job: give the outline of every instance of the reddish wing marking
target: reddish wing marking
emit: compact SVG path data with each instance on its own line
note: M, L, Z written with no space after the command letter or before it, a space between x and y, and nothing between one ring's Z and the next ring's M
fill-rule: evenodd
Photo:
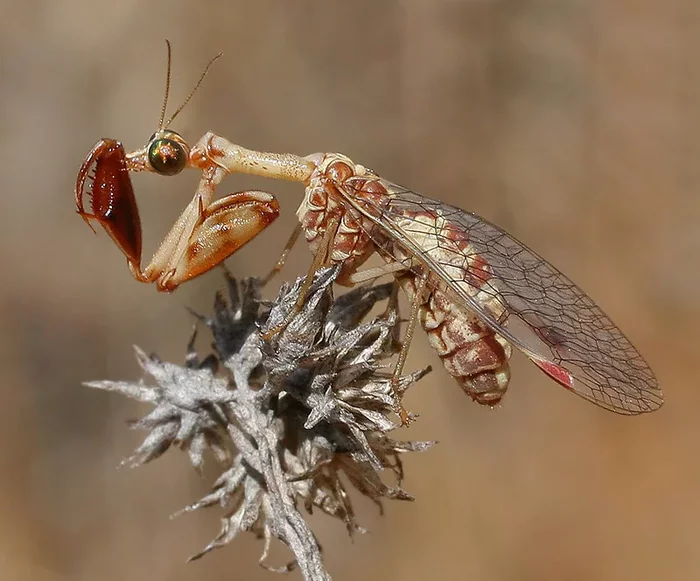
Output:
M521 350L541 369L551 377L584 398L608 410L629 415L653 411L662 405L663 399L656 379L643 358L624 335L595 303L571 281L545 260L509 234L475 215L423 196L380 178L389 195L378 198L363 191L364 185L355 191L346 183L338 187L348 205L368 218L374 226L367 233L383 253L396 257L396 247L420 261L417 270L427 269L431 274L430 285L446 292L478 315L489 326ZM506 314L500 321L478 300L477 293L484 293L501 304ZM425 236L425 221L416 218L439 215L430 236ZM484 283L477 288L468 282L475 277Z

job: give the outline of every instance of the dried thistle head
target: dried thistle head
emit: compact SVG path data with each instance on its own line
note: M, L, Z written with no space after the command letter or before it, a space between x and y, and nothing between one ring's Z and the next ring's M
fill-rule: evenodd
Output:
M297 508L302 507L309 514L316 508L343 521L349 532L360 531L342 474L352 486L381 506L382 498L413 500L401 487L403 471L400 453L427 449L433 442L406 442L394 440L389 434L400 425L392 416L397 404L391 385L390 358L396 353L401 324L395 284L360 287L336 299L331 288L339 270L335 267L318 271L301 311L294 312L304 279L282 287L273 303L261 300L260 282L253 278L239 282L227 276L227 300L217 293L212 317L197 316L212 332L214 353L202 359L194 349L195 332L191 337L184 366L165 362L136 348L138 361L155 384L107 381L89 382L88 386L117 392L154 405L153 411L131 425L150 432L126 463L135 466L154 460L174 445L186 450L195 469L201 469L207 449L225 469L208 495L181 511L190 511L218 504L226 509L220 534L193 558L197 558L229 542L241 531L250 531L266 540L261 562L266 558L271 537L278 537L295 553L296 562L281 569L289 570L298 564L306 579L326 579L317 542ZM400 386L401 393L425 374L428 369L402 377ZM366 321L371 310L383 299L388 303L380 315ZM290 321L283 330L265 341L265 332L286 321ZM388 470L396 484L388 485L381 477Z

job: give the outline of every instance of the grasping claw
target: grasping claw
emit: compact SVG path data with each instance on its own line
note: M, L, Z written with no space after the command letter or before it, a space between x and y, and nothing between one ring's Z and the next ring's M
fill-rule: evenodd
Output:
M78 174L75 195L77 211L92 229L91 219L98 222L110 236L125 256L133 276L141 282L156 283L158 290L171 291L184 282L206 272L223 261L266 227L279 215L279 206L273 195L260 191L242 191L214 201L214 191L226 172L205 158L192 159L186 140L168 126L190 99L201 83L215 57L205 69L196 85L182 105L168 121L164 122L169 90L171 51L168 42L168 69L165 94L158 131L152 135L146 147L127 154L121 143L113 139L102 139L91 149ZM202 178L196 194L163 241L148 265L141 269L142 239L141 222L129 172L148 171L167 176L176 175L187 167L193 167L202 171Z

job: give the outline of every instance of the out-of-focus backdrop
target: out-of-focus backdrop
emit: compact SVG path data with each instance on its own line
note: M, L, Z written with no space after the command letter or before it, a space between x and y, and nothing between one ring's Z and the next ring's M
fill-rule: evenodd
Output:
M408 458L406 486L418 501L387 504L384 516L360 500L360 521L372 531L350 542L342 525L321 516L313 521L334 579L622 580L693 579L700 577L700 330L700 195L700 4L695 0L488 0L202 1L4 0L0 12L0 577L10 580L183 580L274 579L255 564L262 545L245 536L194 565L183 561L217 534L217 510L170 520L168 516L208 490L214 472L197 477L177 452L136 471L115 469L141 439L123 423L146 409L80 385L83 380L139 378L131 344L180 362L193 321L185 307L207 310L222 278L215 271L168 296L132 281L120 254L102 231L94 237L74 212L73 191L77 169L98 137L115 137L131 149L142 146L156 127L165 77L165 37L174 47L172 105L179 104L213 54L225 53L173 127L193 142L209 129L249 147L291 152L341 151L396 182L487 217L531 245L581 285L629 335L658 374L667 402L659 413L630 419L602 411L554 385L519 355L514 358L512 386L502 406L494 412L471 403L449 379L420 333L409 356L409 369L433 363L435 370L407 400L421 418L404 437L440 440L434 450ZM222 192L255 186L278 194L283 217L226 264L236 275L264 274L273 263L293 227L302 189L293 185L229 177ZM198 176L187 172L177 178L135 175L148 256L193 193ZM311 255L300 243L282 277L288 279L305 271ZM281 564L288 556L280 549L273 556Z

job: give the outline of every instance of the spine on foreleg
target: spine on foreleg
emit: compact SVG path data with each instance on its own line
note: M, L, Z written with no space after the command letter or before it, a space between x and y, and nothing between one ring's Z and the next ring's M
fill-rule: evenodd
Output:
M478 317L465 308L461 308L442 291L433 290L421 308L419 321L427 334L431 345L438 353L447 372L455 378L467 394L477 403L493 406L501 400L507 388L510 377L509 359L512 353L510 344L483 324ZM415 298L417 279L412 275L399 277L399 282L411 301Z

